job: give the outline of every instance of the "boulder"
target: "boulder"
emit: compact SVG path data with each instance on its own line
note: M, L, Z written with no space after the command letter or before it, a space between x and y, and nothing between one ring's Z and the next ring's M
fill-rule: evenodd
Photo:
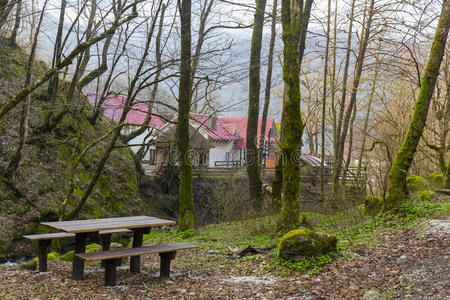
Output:
M283 259L293 261L305 258L306 257L315 257L323 255L329 252L336 251L337 239L335 236L324 233L315 232L306 228L298 228L300 229L293 230L284 235L281 240L278 249L278 256Z
M450 220L429 220L421 223L416 226L415 231L420 235L426 235L430 234L432 235L445 237L449 235L450 235Z

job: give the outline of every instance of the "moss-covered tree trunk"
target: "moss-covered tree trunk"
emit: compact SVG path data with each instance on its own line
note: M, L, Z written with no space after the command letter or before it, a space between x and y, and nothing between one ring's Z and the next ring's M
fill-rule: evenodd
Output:
M178 109L178 120L176 128L176 141L179 155L180 173L179 202L179 230L182 231L194 228L194 214L192 176L192 168L191 159L189 151L189 115L191 103L191 89L192 85L191 68L191 0L182 0L180 4L181 36L181 52L180 75Z
M249 76L249 100L248 113L246 153L247 168L247 172L249 184L249 195L250 201L255 209L260 210L262 206L263 199L262 194L261 163L258 154L258 140L259 138L257 134L259 113L260 91L261 82L260 81L261 53L262 38L264 22L264 13L266 5L266 0L256 0L256 10L254 16L254 21L251 45Z
M284 44L283 78L285 85L285 100L283 104L284 132L284 138L281 147L281 153L283 157L282 196L282 206L278 226L284 228L298 225L300 208L299 202L300 194L300 153L303 124L300 111L300 97L299 74L300 70L299 55L299 47L303 24L302 19L303 1L297 0L283 0L281 14L283 33L282 37Z
M450 0L446 0L444 4L438 24L436 32L418 96L408 130L401 146L395 156L389 175L389 182L387 194L385 200L388 208L395 206L402 202L406 197L407 192L406 183L407 174L413 160L419 142L422 136L426 123L427 116L432 96L435 88L436 82L443 57L450 24Z
M282 193L283 171L283 156L279 155L275 170L272 186L272 192L273 206L276 212L278 212L281 206ZM302 12L302 25L300 39L299 44L298 59L299 63L298 70L300 71L305 49L306 35L310 17L310 13L312 8L313 0L307 0L305 3L304 8ZM286 88L283 94L283 103L281 123L279 143L282 144L284 140L284 105L286 97ZM303 1L299 1L302 3L299 3L303 5ZM285 19L287 23L289 19ZM286 85L286 82L283 84Z

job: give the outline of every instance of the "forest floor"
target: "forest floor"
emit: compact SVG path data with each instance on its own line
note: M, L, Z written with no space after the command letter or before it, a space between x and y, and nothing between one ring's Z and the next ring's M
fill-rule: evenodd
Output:
M450 213L448 200L436 203L417 203L400 217L388 216L369 218L353 212L330 217L312 213L306 214L309 227L334 233L340 238L338 257L330 262L330 256L289 266L276 258L276 248L267 253L238 258L234 253L250 244L254 246L265 246L279 241L279 234L272 233L274 219L270 217L206 226L193 233L153 232L145 237L146 244L156 244L174 241L189 241L200 246L196 249L179 252L172 266L172 277L168 281L160 282L158 278L159 257L155 255L142 258L142 273L131 276L126 265L118 269L117 287L107 288L103 286L103 272L96 263L86 265L85 280L79 282L70 279L71 263L59 261L49 261L49 272L40 274L34 271L21 270L13 266L0 266L0 299L359 299L369 290L379 291L385 298L404 299L450 299ZM431 218L440 219L441 229L430 232L418 229L417 225Z

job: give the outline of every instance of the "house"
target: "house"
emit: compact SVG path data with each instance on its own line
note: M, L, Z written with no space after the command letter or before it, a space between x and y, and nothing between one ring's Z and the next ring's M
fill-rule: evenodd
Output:
M247 125L247 118L220 117L191 113L190 117L189 128L191 155L194 167L198 166L211 167L240 167L245 165L246 147L248 141L246 137ZM171 160L175 163L177 158L173 155L175 143L175 132L177 115L171 115L157 116L153 115L144 132L129 142L132 150L136 152L142 147L146 148L145 154L141 159L151 164L164 164ZM133 107L126 117L127 126L123 129L123 133L129 133L144 125L148 111L148 105L136 98ZM117 122L121 117L126 97L118 95L108 95L102 105L103 115ZM275 159L270 160L269 152L277 150L277 131L273 118L268 118L264 138L265 144L264 149L263 162L269 164L274 165ZM99 100L100 96L94 93L84 93L93 105ZM261 118L258 122L258 137L260 134ZM256 142L259 146L259 138Z

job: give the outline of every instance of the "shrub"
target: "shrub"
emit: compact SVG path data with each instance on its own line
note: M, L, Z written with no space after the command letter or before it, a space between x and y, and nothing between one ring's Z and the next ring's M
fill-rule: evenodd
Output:
M421 200L425 201L429 201L435 196L435 192L431 190L424 190L422 191L421 191L418 195Z
M406 180L408 192L414 194L421 191L429 189L429 185L425 178L415 175L410 175L412 176L408 176Z
M435 173L430 174L428 178L429 181L431 186L434 188L441 188L443 184L444 179L444 175L443 174L438 172L433 172Z

